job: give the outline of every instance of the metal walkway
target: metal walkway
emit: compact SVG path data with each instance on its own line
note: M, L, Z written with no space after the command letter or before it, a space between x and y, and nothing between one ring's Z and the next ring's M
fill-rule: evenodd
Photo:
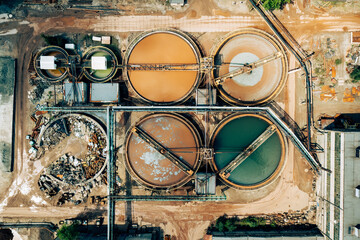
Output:
M268 139L272 136L276 129L275 125L272 124L257 138L244 150L238 155L226 166L222 169L220 170L219 175L222 176L227 179L230 175L232 171L233 171L242 163L258 148Z
M311 70L311 63L309 60L310 55L306 53L292 36L271 11L265 10L261 5L260 1L252 0L248 0L263 18L279 39L292 53L296 58L305 72L306 81L307 103L307 126L308 136L307 147L311 152L311 136L312 116L313 114L312 107L313 102L312 99ZM308 68L307 64L309 66L309 70Z
M131 130L139 137L152 147L162 155L168 159L185 173L186 175L191 176L194 172L190 165L184 160L175 155L175 154L166 147L164 146L158 141L151 136L146 132L140 128L139 127L135 127Z
M194 195L186 195L182 196L174 195L156 195L158 196L152 195L135 195L131 196L123 195L115 195L117 196L112 196L109 198L113 201L223 201L227 199L226 195L218 196L214 196L208 195L210 196Z
M245 64L242 66L237 67L236 69L225 74L215 79L215 83L216 85L220 85L221 83L225 82L226 79L235 77L239 75L249 73L255 69L259 67L277 59L283 57L283 56L282 52L277 52L275 53L270 55L251 63L247 64Z
M196 112L224 112L245 113L249 113L262 114L267 116L285 135L289 137L289 138L302 154L309 163L313 169L317 174L320 174L320 170L321 168L320 163L316 160L308 149L297 136L277 114L269 107L251 107L229 106L116 106L112 107L109 107L109 111L118 112ZM69 112L76 112L107 111L108 108L104 107L52 107L40 106L38 110L46 111Z
M114 141L114 133L115 129L114 122L114 113L110 107L106 108L107 114L107 137L108 142L107 147L108 145L107 164L107 171L108 191L108 196L112 196L115 195L115 174ZM115 205L114 201L112 201L108 200L108 217L107 232L108 240L113 240L114 238L114 234L115 212Z

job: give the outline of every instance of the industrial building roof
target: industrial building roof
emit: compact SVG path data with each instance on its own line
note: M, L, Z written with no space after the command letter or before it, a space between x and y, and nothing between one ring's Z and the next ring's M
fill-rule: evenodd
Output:
M239 230L232 232L212 232L212 240L267 240L265 239L277 240L324 240L324 237L319 229L315 225L305 228L301 227L295 228L288 227L282 228L276 228L269 230L256 229L250 230Z
M185 0L170 0L170 4L173 5L184 5L185 4Z
M342 131L330 131L318 138L323 140L319 142L324 146L324 153L318 155L321 157L323 166L331 171L331 174L323 174L321 182L322 182L321 200L326 199L318 202L321 216L321 226L319 226L330 238L335 239L351 240L356 238L350 229L360 223L360 198L356 197L356 188L360 183L360 175L357 173L360 172L360 158L356 156L356 150L360 145L360 132L349 132L346 128Z
M55 70L57 66L56 67L55 60L55 56L40 56L40 69L49 70Z
M86 102L87 102L87 89L88 87L86 83L80 82L73 83L71 82L65 82L64 85L64 100L68 102L70 101L83 103Z
M105 56L92 56L91 59L91 68L94 70L106 70L107 68L107 60Z
M344 158L345 162L344 167L344 226L344 239L346 240L355 239L355 237L350 235L348 232L349 227L353 227L360 223L360 198L355 197L355 187L360 184L360 158L356 158L356 149L360 144L360 132L345 132L344 135Z
M111 103L115 103L119 101L119 84L117 83L91 83L90 92L90 102Z

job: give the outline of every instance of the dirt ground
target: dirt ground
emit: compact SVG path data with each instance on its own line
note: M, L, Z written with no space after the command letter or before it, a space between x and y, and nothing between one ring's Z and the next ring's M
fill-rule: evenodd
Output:
M76 216L87 210L97 208L92 206L54 207L43 203L44 199L31 201L32 196L44 198L31 190L36 188L27 184L34 180L45 163L30 162L28 156L29 145L25 139L26 134L30 134L33 124L27 119L33 109L28 100L29 83L27 69L34 51L42 44L40 34L88 32L99 34L109 34L121 39L129 32L137 32L157 28L172 27L189 32L194 35L201 44L205 55L210 53L212 47L224 33L244 27L255 27L271 32L261 18L254 11L246 12L239 0L234 6L229 1L204 0L200 1L189 1L188 7L178 10L167 10L159 9L152 12L136 11L135 7L121 6L130 11L114 15L110 13L77 10L57 11L41 14L30 11L27 18L18 18L0 21L0 40L5 43L0 52L17 58L16 112L15 119L16 134L15 139L15 164L12 180L7 191L1 193L0 208L0 221L15 221L46 220L56 222L61 219ZM153 224L164 227L165 232L173 235L180 239L201 239L209 223L225 213L229 215L269 214L293 210L308 210L312 201L312 187L313 175L308 165L289 142L288 159L282 174L264 197L257 198L249 204L244 203L245 198L239 192L229 191L230 200L226 202L190 203L133 203L133 220L145 224ZM337 32L360 31L360 18L352 11L323 11L313 10L310 0L304 0L288 6L281 12L275 12L282 22L301 44L314 34ZM301 102L304 98L304 86L302 71L289 76L287 84L277 99L278 103L303 126L306 121L306 106ZM357 106L343 104L322 106L321 102L313 107L325 112L337 108L341 111L357 111ZM123 223L124 203L119 203L116 207L118 223ZM290 58L290 69L298 66L294 59Z

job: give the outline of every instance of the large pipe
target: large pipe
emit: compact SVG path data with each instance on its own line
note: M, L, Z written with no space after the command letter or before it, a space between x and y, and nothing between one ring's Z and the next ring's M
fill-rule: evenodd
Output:
M312 99L311 86L309 74L310 76L310 74L305 63L304 62L305 59L300 56L286 40L280 33L273 23L270 20L266 15L264 11L256 4L254 0L249 0L250 2L253 6L264 19L268 25L282 42L293 54L299 62L304 70L305 71L307 90L307 128L308 134L307 139L308 137L307 147L310 152L312 150L311 145L311 133L312 117L311 119L312 113Z
M303 155L317 174L320 174L319 168L320 170L322 168L319 162L317 162L308 149L296 135L275 113L271 108L267 107L251 107L229 106L116 106L111 108L113 111L126 112L196 112L234 112L249 113L263 113L267 115L277 126L277 127L281 128ZM39 106L37 109L45 111L81 112L94 111L105 111L108 109L105 107L95 107L97 108L89 107L53 107Z

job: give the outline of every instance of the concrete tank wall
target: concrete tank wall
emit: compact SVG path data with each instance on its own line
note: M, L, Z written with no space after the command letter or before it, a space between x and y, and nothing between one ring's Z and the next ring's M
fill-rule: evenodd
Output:
M274 37L263 31L255 29L245 29L239 31L233 32L225 36L213 49L211 55L213 59L213 63L216 67L212 73L212 80L213 84L219 91L221 97L227 102L231 104L252 106L264 103L275 98L282 89L285 83L287 77L288 67L287 56L282 46ZM274 55L274 53L278 53L282 56L263 65L257 67L250 72L237 75L231 78L227 78L222 84L217 84L215 79L221 76L237 69L245 64L250 64L266 57Z
M124 66L142 64L166 64L173 65L190 64L199 65L201 55L199 50L194 41L184 33L176 30L157 30L142 33L130 43L125 55L124 61ZM188 99L200 82L200 71L198 66L198 70L148 70L132 70L128 68L124 72L124 78L128 80L128 85L140 98L144 102L155 105L164 104L173 104L180 103Z
M198 132L193 124L188 120L180 115L176 114L159 113L149 115L144 117L129 130L125 142L125 157L126 167L130 174L140 183L148 188L163 189L170 189L178 187L189 181L199 168L201 159L200 158L199 148L201 147L201 139ZM187 174L170 160L137 135L134 131L135 126L144 131L178 157L188 163L191 167L193 171L191 174Z
M40 68L40 57L43 56L54 56L57 60L58 61L63 61L64 63L68 63L68 59L69 55L68 54L64 49L57 46L50 46L43 48L35 55L34 60L34 64L35 70L40 77L48 81L53 82L59 82L65 79L68 75L68 68L62 67L57 67L56 69L52 70L45 70Z
M279 129L276 128L274 133L253 152L248 155L246 159L231 172L230 176L225 176L218 174L219 178L227 185L240 189L255 189L266 185L275 180L281 171L284 165L286 149L284 139ZM270 120L260 115L248 114L237 114L229 116L219 123L211 136L210 145L214 150L214 156L212 160L212 167L214 171L218 173L223 169L236 157L255 141L269 126L273 124Z

